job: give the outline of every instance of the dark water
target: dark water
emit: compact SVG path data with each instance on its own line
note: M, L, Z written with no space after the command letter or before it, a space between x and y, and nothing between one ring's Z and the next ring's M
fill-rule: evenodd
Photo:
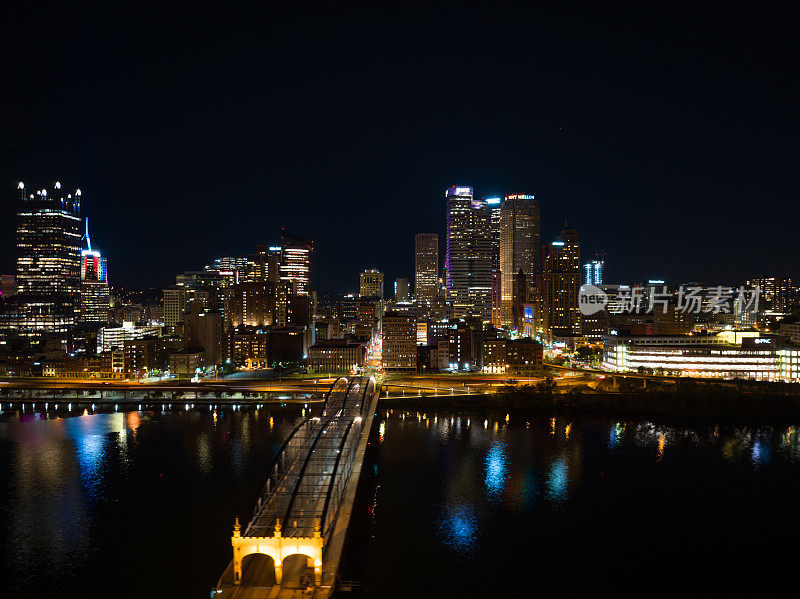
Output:
M525 597L537 594L573 596L578 594L636 596L736 593L756 583L759 593L793 590L800 518L800 448L795 427L694 427L592 418L555 418L520 413L464 414L382 412L365 465L342 577L362 581L371 597ZM244 411L101 414L78 416L2 414L0 427L0 597L205 597L229 559L232 516L248 516L274 453L301 414L299 409Z
M134 412L56 418L54 414L1 415L0 429L0 597L206 597L231 557L230 538L234 515L249 516L273 456L300 416L301 409L244 411L175 411L163 413Z
M740 428L709 426L691 427L591 418L556 418L527 414L458 414L439 412L382 412L383 421L359 495L360 527L352 529L345 578L361 578L372 597L525 597L539 594L566 596L740 595L752 585L760 592L793 592L800 539L800 444L795 427Z

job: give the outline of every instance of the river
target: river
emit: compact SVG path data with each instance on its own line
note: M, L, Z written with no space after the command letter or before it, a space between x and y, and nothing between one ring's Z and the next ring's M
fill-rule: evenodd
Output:
M786 560L795 556L800 495L800 444L795 426L741 427L566 417L523 412L382 411L366 459L341 577L362 583L369 597L528 596L537 591L572 596L579 593L631 595L721 593L757 583L763 591L792 589ZM273 456L300 416L302 408L103 413L58 410L0 414L0 597L206 597L230 557L230 537L233 517L248 518Z

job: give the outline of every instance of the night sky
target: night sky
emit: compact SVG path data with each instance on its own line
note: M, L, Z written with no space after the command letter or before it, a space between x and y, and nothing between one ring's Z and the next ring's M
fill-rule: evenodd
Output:
M14 273L16 183L81 187L94 243L108 258L111 283L143 288L173 283L176 272L199 268L216 256L252 254L256 245L276 243L283 225L316 241L315 289L357 290L359 268L378 267L388 276L413 276L413 234L444 231L444 189L452 184L474 185L477 194L534 193L542 209L543 241L554 238L566 219L580 234L585 258L598 249L606 252L607 282L629 282L654 277L733 284L750 275L788 275L800 280L798 182L798 34L794 16L758 4L708 3L702 8L665 3L624 6L597 2L592 9L562 8L558 1L522 11L514 4L491 3L492 13L468 3L433 9L405 3L330 3L290 11L232 12L228 3L213 7L187 2L170 7L140 3L124 8L29 8L27 13L6 12L3 19L2 176L0 271Z

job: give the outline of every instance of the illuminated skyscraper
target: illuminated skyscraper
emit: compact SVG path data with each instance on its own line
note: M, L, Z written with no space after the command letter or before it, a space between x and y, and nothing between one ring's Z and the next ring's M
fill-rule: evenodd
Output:
M15 324L21 329L36 330L64 333L76 322L79 308L81 258L80 254L81 226L80 210L81 190L66 194L58 181L52 190L41 189L33 193L27 193L24 184L20 182L18 186L20 202L18 213L17 240L17 280L19 295L19 314Z
M80 315L80 323L105 323L109 321L110 302L106 260L98 250L92 249L88 226L88 219L86 219L86 232L84 237L87 247L81 251Z
M376 269L366 269L360 273L359 281L360 297L378 297L383 301L384 295L384 274Z
M292 292L297 295L310 297L311 287L311 255L313 251L313 242L307 240L302 237L291 232L285 228L281 229L281 249L280 276L281 280L289 282L292 288Z
M414 294L417 302L429 304L435 301L438 296L439 252L438 234L430 233L420 233L415 236L415 285Z
M187 303L187 291L184 287L176 286L163 289L163 312L164 324L167 326L174 326L178 323L184 321Z
M604 260L595 259L588 262L583 265L583 284L598 285L604 284L603 283Z
M502 198L498 197L491 197L484 200L490 216L491 242L491 320L493 325L497 327L501 326L501 290L500 240L501 222L501 214Z
M521 330L522 304L528 299L526 290L534 287L540 269L539 258L540 236L540 216L538 204L532 195L513 194L506 196L501 207L500 228L500 242L501 298L501 325L510 330ZM519 277L522 272L524 281Z
M447 239L445 264L447 299L452 301L455 317L477 316L485 320L491 319L491 231L490 214L484 200L474 200L472 187L455 186L446 190L447 208Z
M548 335L576 335L580 333L580 315L578 303L578 294L581 279L580 246L577 232L570 228L564 228L556 240L543 247L543 264L541 296L543 311L543 326Z

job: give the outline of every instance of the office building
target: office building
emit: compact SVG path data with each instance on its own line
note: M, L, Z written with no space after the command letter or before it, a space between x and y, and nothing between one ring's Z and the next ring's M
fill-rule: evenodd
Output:
M604 261L602 260L596 259L588 262L583 265L582 284L585 284L598 286L603 284L603 279Z
M377 297L381 300L385 299L383 291L384 285L384 274L376 269L366 269L360 273L359 280L360 297Z
M220 364L225 358L223 328L223 315L219 312L205 311L199 304L195 304L185 317L184 330L184 348L190 350L202 350L205 354L205 364L210 365Z
M384 370L416 370L416 360L417 356L416 341L417 330L416 325L416 319L413 315L388 312L382 318L382 365Z
M747 280L747 287L751 289L756 287L760 288L759 309L760 312L768 311L775 314L789 314L794 298L794 290L791 279L784 277L760 277Z
M489 215L491 238L491 321L493 326L498 327L501 325L501 307L502 287L500 255L501 218L502 198L498 197L489 197L484 199Z
M394 286L395 286L395 301L399 303L406 303L410 301L410 284L408 278L396 278Z
M173 327L178 323L183 322L186 309L186 290L184 287L174 286L163 289L163 305L164 325Z
M414 296L418 303L430 304L435 301L439 294L439 242L437 234L427 233L420 233L415 236L415 265Z
M291 284L291 294L310 297L312 283L311 262L313 250L313 242L309 241L285 228L281 229L281 237L280 279Z
M109 352L116 348L122 349L126 341L152 336L160 336L162 331L161 325L143 325L139 326L129 321L124 321L121 326L107 327L100 328L98 332L97 343L97 353Z
M604 339L603 369L619 372L640 372L698 377L731 379L738 378L751 380L796 382L800 380L800 349L775 336L763 336L757 332L725 331L720 333L710 334L667 336L632 336L608 335Z
M578 295L581 277L580 246L577 231L565 227L555 241L543 247L543 264L541 293L542 315L542 325L547 336L576 336L580 334L580 315L578 303Z
M537 341L530 339L507 340L500 338L486 339L482 344L482 372L501 374L507 373L511 374L530 375L541 371L543 367L543 345Z
M527 301L528 289L534 287L539 271L540 217L538 204L532 195L513 194L507 195L502 203L500 221L500 259L501 281L501 325L508 330L522 330L522 305Z
M243 326L255 327L259 328L276 324L277 301L278 297L275 284L264 281L261 282L240 283L226 289L224 306L225 320L225 328L237 328Z
M309 373L330 374L339 374L352 372L364 365L366 354L366 347L364 343L352 340L345 340L332 339L328 340L319 340L308 349L308 367Z
M20 302L15 324L20 329L65 333L76 323L79 314L81 250L81 190L68 194L57 181L52 190L42 189L29 193L21 181L18 186L19 200L17 230L17 269L16 280Z
M453 186L446 191L447 209L447 238L445 263L447 299L453 302L454 313L457 317L476 316L486 320L491 320L491 234L490 215L484 200L475 200L472 187L462 186Z
M98 250L92 248L88 227L88 217L86 223L86 231L84 236L86 247L81 253L80 313L79 317L80 323L107 323L110 319L110 299L107 268L107 261Z

